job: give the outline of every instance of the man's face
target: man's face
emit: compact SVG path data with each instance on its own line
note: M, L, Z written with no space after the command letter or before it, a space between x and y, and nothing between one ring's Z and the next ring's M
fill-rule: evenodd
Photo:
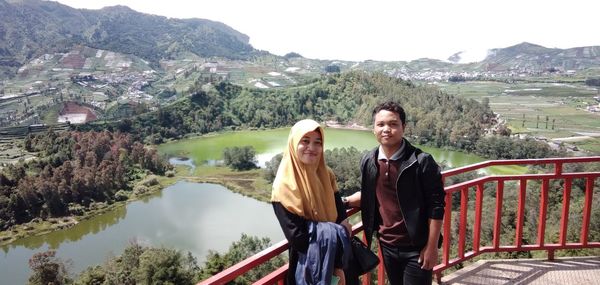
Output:
M399 114L386 110L382 110L375 114L374 121L374 127L373 131L378 141L382 146L390 148L400 147L403 137L405 124L401 120Z

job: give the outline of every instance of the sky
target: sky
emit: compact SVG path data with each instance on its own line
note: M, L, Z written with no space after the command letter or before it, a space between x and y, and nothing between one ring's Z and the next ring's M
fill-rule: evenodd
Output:
M464 51L464 57L484 58L488 49L509 47L524 42L534 43L549 48L567 48L600 45L600 37L597 36L599 1L583 0L558 1L554 0L327 0L107 0L58 0L58 2L75 8L98 9L106 6L123 5L140 12L174 18L200 18L221 22L248 36L252 47L278 55L296 52L311 59L360 61L369 60L392 61L407 61L422 58L446 59L456 52Z

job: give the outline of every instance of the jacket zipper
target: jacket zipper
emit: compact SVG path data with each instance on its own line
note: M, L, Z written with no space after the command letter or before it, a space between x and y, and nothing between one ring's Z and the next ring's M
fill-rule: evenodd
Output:
M413 162L401 170L399 174L398 175L395 186L396 186L396 196L400 211L404 220L405 225L407 229L407 234L409 235L411 246L413 246L415 245L413 240L408 229L408 224L405 216L402 210L402 205L401 205L398 193L398 183L401 176L404 171L409 168L417 162L417 160L416 158Z

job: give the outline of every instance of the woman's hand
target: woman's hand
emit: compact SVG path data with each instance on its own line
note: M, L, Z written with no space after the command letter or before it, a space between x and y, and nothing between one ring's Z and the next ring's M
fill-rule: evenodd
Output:
M342 269L336 268L335 267L333 275L339 277L338 285L345 285L345 278L344 271Z
M352 225L348 222L347 218L346 220L344 220L339 224L343 226L344 226L346 230L349 237L352 237Z

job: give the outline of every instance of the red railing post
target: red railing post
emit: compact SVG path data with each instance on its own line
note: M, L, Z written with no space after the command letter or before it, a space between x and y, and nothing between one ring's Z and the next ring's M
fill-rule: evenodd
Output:
M562 167L563 163L561 162L556 162L555 165L555 175L557 176L561 174L562 174Z
M478 183L476 189L476 194L475 213L475 217L473 235L473 251L477 253L480 251L480 242L481 220L482 211L484 183Z
M540 207L539 211L538 230L538 246L543 247L545 240L545 235L546 215L547 211L548 193L549 179L542 179L542 184L540 196Z
M560 243L563 247L566 243L568 225L569 213L570 201L572 178L566 178L564 183L563 202L560 231L559 237Z
M585 206L583 212L583 220L580 241L582 245L588 245L588 235L590 219L593 194L593 190L594 178L592 177L587 177L586 179L585 202Z
M371 278L372 272L369 272L362 276L362 284L365 285L369 285L371 282ZM378 244L378 255L381 264L382 261L382 257L379 253L381 250L381 249ZM364 233L362 239L365 244L367 244L366 234L365 236Z
M521 248L522 244L523 229L524 223L526 197L527 179L520 179L519 188L518 206L517 215L517 219L515 239L515 245L517 248Z
M494 224L493 241L493 246L495 249L499 249L500 243L501 226L502 218L503 195L504 185L504 180L498 180L496 195L496 207Z
M466 227L467 223L468 205L468 192L469 188L466 187L461 190L461 206L459 230L459 239L458 250L459 258L464 258L465 245L466 239Z
M442 260L443 264L448 265L450 261L449 254L450 244L451 238L450 240L451 230L451 221L452 213L451 215L452 201L452 194L446 191L445 200L445 212L443 224L444 224L443 233L443 249Z

